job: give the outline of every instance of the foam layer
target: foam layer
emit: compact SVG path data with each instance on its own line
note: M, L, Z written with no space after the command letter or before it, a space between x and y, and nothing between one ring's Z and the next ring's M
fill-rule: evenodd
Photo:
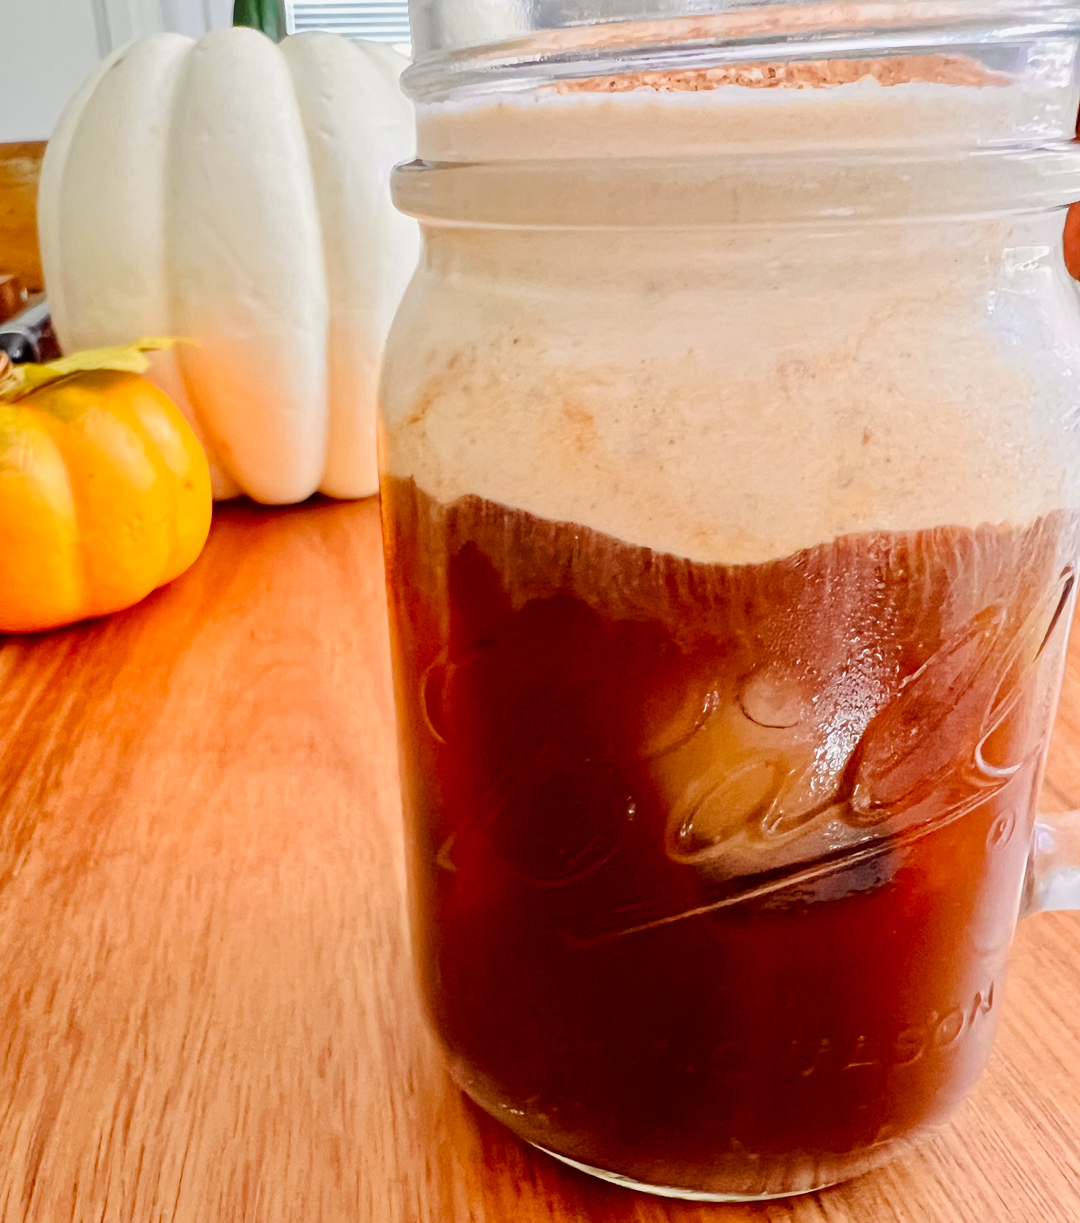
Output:
M733 563L767 561L854 531L1031 522L1043 512L1080 506L1074 433L1079 371L1076 294L1060 263L1061 215L894 225L597 231L429 230L425 257L391 334L384 388L384 466L447 503L469 492L548 519L581 523L625 541L698 561ZM651 155L672 151L691 129L718 143L820 140L824 123L858 144L881 129L886 99L893 140L919 147L932 130L957 145L1006 141L1025 129L1029 98L1019 88L916 80L889 85L871 77L822 89L765 89L726 84L704 90L549 93L496 106L436 107L420 118L420 149L426 157ZM873 191L877 181L870 167L852 190Z

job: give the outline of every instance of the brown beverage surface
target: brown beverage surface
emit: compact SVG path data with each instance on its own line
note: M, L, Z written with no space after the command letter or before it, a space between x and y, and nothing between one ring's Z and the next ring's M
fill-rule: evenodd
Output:
M898 1140L944 1117L969 1089L986 1060L1000 1008L1006 953L1017 914L1041 765L1057 692L1071 597L1075 520L1059 513L1022 528L994 526L854 534L764 565L695 564L470 496L444 507L405 479L387 479L383 492L414 930L424 1000L462 1086L524 1138L581 1161L653 1183L732 1193L785 1192L854 1173Z

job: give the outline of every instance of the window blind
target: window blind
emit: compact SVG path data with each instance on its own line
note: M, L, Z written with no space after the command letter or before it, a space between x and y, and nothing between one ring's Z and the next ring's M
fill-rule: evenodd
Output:
M410 39L407 0L286 0L286 15L289 33L321 30L393 44L407 53Z

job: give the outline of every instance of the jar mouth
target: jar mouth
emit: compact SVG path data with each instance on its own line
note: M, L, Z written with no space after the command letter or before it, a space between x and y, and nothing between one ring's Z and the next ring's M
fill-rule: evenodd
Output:
M415 161L395 169L392 186L395 207L427 224L475 228L564 229L775 227L781 225L843 225L988 218L1055 210L1080 200L1080 143L1061 142L1056 145L964 150L737 153L716 157L539 161L535 160L476 163Z
M1017 79L1070 71L1080 27L1080 6L1045 0L786 0L579 0L549 5L471 0L412 0L410 7L415 59L401 78L406 92L419 104L533 89L559 82L651 72L682 71L737 64L871 58L947 51L970 56L990 69Z
M396 171L393 194L398 208L430 223L542 228L683 227L859 222L986 216L1054 209L1080 199L1080 152L1073 142L1080 91L1080 6L1049 0L619 0L521 0L412 0L419 57L402 79L417 104L419 161ZM517 20L518 35L500 39Z

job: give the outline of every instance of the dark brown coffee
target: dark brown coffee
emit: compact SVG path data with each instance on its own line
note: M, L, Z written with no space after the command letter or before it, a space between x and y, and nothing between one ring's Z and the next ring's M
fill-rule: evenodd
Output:
M1062 514L1021 529L992 526L852 535L765 565L697 564L471 497L440 507L408 480L389 479L382 488L411 877L412 926L425 1002L460 1083L478 1102L529 1141L592 1166L653 1184L730 1194L784 1193L857 1172L890 1145L943 1118L966 1093L985 1062L1000 1009L1005 958L1021 898L1033 807L1054 707L1071 602L1075 524Z

